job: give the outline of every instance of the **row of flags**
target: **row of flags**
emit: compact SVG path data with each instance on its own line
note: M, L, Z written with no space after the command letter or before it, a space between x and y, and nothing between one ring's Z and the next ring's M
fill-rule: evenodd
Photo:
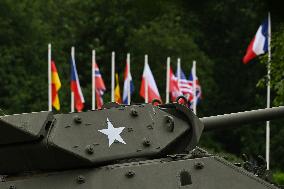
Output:
M169 93L173 102L180 96L184 96L190 104L192 109L193 102L198 103L202 97L201 87L198 81L194 65L188 78L182 70L179 65L175 75L170 67L168 78L169 76ZM255 36L248 46L245 56L243 58L243 63L247 63L257 56L266 53L268 50L268 39L269 21L267 18L259 27ZM140 96L144 98L146 103L151 102L156 99L162 102L155 80L148 63L148 56L145 54L145 62L140 90ZM72 47L71 54L71 90L72 94L71 105L71 111L74 111L74 106L78 112L83 110L85 101L81 88L76 67L74 47ZM126 61L126 65L124 73L124 82L122 99L120 95L120 88L118 78L118 74L116 74L116 86L114 90L114 101L119 103L130 104L131 100L131 96L134 91L134 87L130 70L130 61ZM60 104L58 94L61 84L55 64L55 62L49 58L50 66L50 92L49 96L53 106L56 110L60 110ZM92 66L93 67L92 76L94 88L94 92L97 108L101 108L103 104L103 96L106 90L104 82L97 63L94 60Z
M193 68L188 78L188 80L181 68L177 68L181 70L174 75L172 70L170 67L170 75L166 75L168 76L170 81L169 84L171 99L172 101L176 101L176 98L180 96L184 96L191 105L194 99L194 83L196 83L196 98L198 102L201 98L201 88L199 84L198 79L193 73ZM76 66L75 55L75 50L72 46L71 53L70 65L71 69L71 80L70 84L71 92L71 112L74 112L74 108L79 112L83 111L85 100L81 88L79 80ZM145 103L151 102L154 100L159 100L161 103L162 101L160 94L153 75L148 63L148 57L149 56L145 55L145 63L143 72L141 85L139 93L141 97L145 98ZM130 70L130 58L126 63L124 74L124 83L122 97L121 95L118 76L117 72L115 75L116 85L114 89L114 101L118 103L130 104L132 95L134 91L134 86ZM49 98L50 103L56 110L60 110L60 103L58 95L58 92L61 86L61 84L58 73L56 68L55 63L51 58L51 47L49 44L49 59L51 67L50 68L51 70L49 79L51 80L49 90L49 94L53 94ZM105 84L96 61L93 61L92 66L92 83L93 87L92 91L96 102L96 108L101 109L103 105L103 96L106 90ZM49 106L49 110L51 111L53 107Z

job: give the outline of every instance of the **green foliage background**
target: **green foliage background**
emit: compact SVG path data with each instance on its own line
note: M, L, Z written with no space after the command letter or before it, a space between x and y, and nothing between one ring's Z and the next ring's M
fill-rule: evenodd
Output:
M47 110L47 43L52 43L52 55L56 63L62 85L60 92L61 112L68 112L70 107L69 76L69 68L70 47L75 45L77 67L86 102L86 110L91 108L91 50L96 48L98 65L107 86L107 92L104 96L105 102L110 100L110 61L111 51L116 51L116 69L120 76L121 86L123 81L123 72L127 52L131 53L131 65L135 88L133 102L144 102L139 95L140 82L143 69L144 54L149 54L149 63L161 94L164 100L165 82L166 57L171 56L172 66L175 70L177 56L182 58L182 69L188 74L193 60L197 60L197 72L203 91L203 99L198 108L198 113L200 117L266 107L266 56L253 60L249 65L242 65L241 60L249 43L263 19L267 17L267 12L271 10L272 20L272 95L273 105L283 105L284 99L284 85L283 81L284 73L284 45L283 14L276 4L258 0L247 1L243 0L212 0L201 2L189 0L158 0L154 1L146 0L108 0L47 0L43 1L29 0L14 1L8 0L0 0L0 75L1 86L0 95L0 108L7 114ZM265 123L257 123L244 127L217 131L204 134L201 141L201 145L212 149L217 152L225 151L239 156L244 152L253 157L259 154L264 156L265 150ZM284 148L282 143L284 135L283 120L272 122L271 131L271 166L273 170L284 171Z

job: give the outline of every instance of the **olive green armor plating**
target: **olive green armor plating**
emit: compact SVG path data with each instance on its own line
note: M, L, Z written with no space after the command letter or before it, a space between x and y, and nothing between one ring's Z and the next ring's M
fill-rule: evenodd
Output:
M259 121L269 120L284 117L284 108L282 107L209 117L200 119L196 116L186 107L177 103L155 106L149 104L133 105L129 106L125 105L112 104L100 110L77 113L57 114L50 112L43 112L4 116L0 117L0 172L1 178L0 189L8 188L31 189L35 188L50 189L72 189L78 188L82 189L103 188L107 189L116 188L201 188L205 189L240 188L278 188L260 178L260 173L251 173L240 167L232 164L197 147L196 147L203 131L211 130L220 127L228 127L236 125Z

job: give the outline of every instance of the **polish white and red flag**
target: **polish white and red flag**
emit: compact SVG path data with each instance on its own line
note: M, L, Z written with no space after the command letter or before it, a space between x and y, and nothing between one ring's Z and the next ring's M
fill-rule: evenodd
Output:
M177 98L178 97L183 95L181 91L180 90L178 82L178 79L174 74L171 68L170 69L170 77L169 92L170 92L172 101L175 102Z
M269 19L266 19L260 26L257 31L255 36L248 46L245 56L243 58L243 63L246 64L251 60L257 56L265 53L268 52L269 29L270 27Z
M142 96L145 100L146 96L146 82L147 84L148 98L148 102L152 102L155 99L161 101L161 98L155 81L152 73L148 64L146 63L145 62L143 73L142 79L142 83L140 89L140 96ZM147 79L147 83L146 81Z

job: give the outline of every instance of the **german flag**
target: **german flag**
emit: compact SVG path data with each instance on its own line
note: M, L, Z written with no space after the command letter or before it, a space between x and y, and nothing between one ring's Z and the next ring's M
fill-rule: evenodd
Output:
M51 64L51 75L52 85L51 83L52 87L52 105L56 110L60 110L60 104L58 94L59 89L61 88L61 84L58 74L55 64L55 63L52 59Z

